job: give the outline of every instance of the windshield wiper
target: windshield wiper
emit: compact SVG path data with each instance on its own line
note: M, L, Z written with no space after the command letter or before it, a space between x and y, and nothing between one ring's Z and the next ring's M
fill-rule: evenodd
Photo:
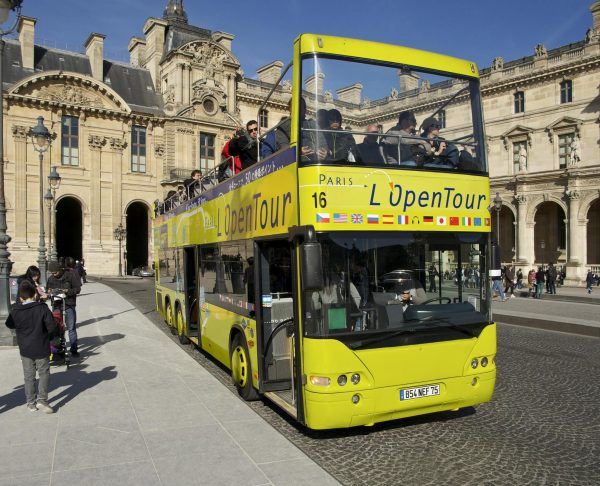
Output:
M422 323L424 322L433 324L435 326L441 328L449 328L461 332L470 336L471 337L477 337L477 334L470 330L451 323L449 319L441 317L433 319L433 315L425 318L416 322Z
M402 329L386 335L382 336L378 336L367 340L363 340L356 343L348 344L349 349L360 349L370 345L375 344L379 342L385 341L391 338L399 336L405 334L411 334L415 333L415 329L411 327L411 328Z

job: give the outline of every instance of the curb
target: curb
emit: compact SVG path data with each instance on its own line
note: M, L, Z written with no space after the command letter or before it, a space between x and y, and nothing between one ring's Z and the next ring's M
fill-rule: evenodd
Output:
M521 317L509 315L504 315L494 311L494 321L503 324L507 324L539 329L562 332L580 335L584 336L600 338L600 327L590 326L565 322L560 322L541 319L534 319L527 317Z

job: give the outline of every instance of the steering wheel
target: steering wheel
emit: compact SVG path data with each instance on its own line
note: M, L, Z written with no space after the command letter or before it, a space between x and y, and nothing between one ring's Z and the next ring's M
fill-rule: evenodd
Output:
M448 297L444 297L438 297L429 299L424 302L423 302L419 305L424 305L429 303L439 301L440 303L444 303L443 301L447 301L446 303L451 303L451 299Z

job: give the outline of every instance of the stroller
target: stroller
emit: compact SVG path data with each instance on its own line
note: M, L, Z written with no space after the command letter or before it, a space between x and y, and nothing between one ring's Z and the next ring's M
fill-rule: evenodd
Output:
M58 328L57 335L50 341L50 360L51 364L56 366L64 364L68 370L69 369L70 361L70 356L66 342L64 317L65 311L65 303L66 295L60 291L50 295L52 312L53 316Z

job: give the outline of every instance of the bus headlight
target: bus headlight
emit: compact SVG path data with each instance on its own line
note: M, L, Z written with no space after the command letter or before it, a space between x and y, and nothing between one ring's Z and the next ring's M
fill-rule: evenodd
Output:
M337 380L338 384L338 385L343 386L347 384L347 376L345 375L340 375Z
M478 367L478 362L477 358L473 358L471 362L471 366L474 370L475 369Z
M319 386L329 386L330 382L330 378L329 377L315 376L311 376L310 378L310 382L312 385Z
M488 359L487 357L483 357L481 360L481 365L482 367L486 367L488 364Z
M360 376L358 373L354 373L351 377L351 382L355 385L357 385L360 381Z

